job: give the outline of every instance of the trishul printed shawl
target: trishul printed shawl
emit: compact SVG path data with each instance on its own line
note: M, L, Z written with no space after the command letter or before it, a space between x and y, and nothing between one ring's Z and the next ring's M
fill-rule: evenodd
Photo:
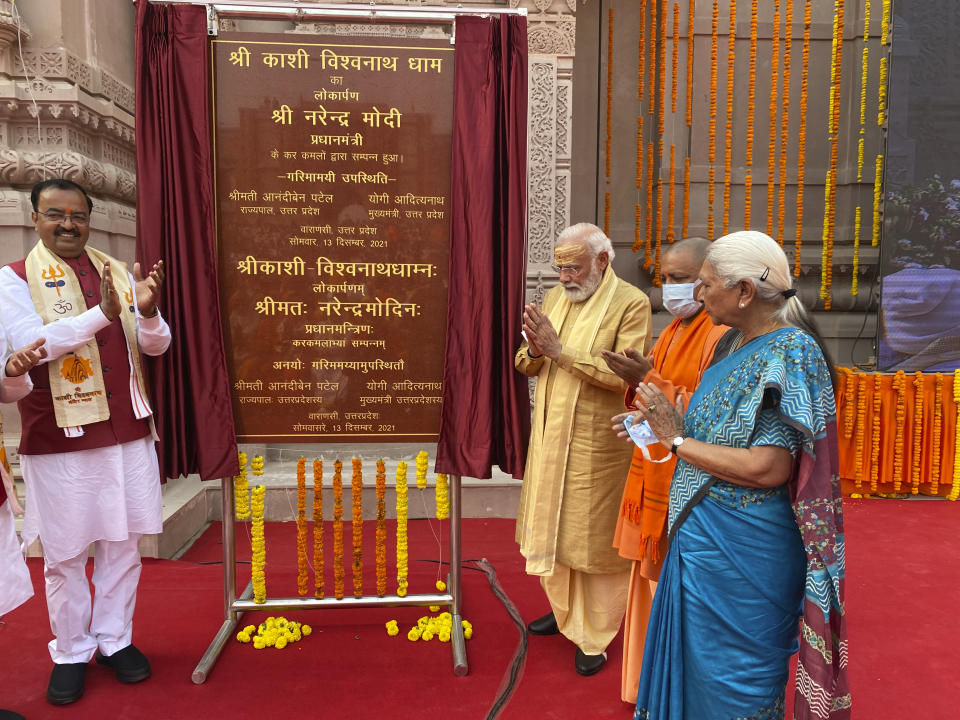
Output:
M841 491L838 470L835 400L828 367L816 342L804 331L788 327L757 339L736 353L725 360L734 366L708 387L707 376L691 400L685 419L685 433L705 442L743 448L748 446L767 390L780 397L777 410L784 422L801 432L804 444L789 484L791 502L804 545L807 563L799 659L796 674L794 717L798 720L848 720L851 701L847 672L847 643L844 602L844 545ZM708 473L680 460L672 484L669 517L671 537L696 503L705 495L714 481Z
M48 363L50 385L57 425L65 430L67 437L83 435L82 425L108 420L110 415L97 340L92 339L84 345ZM62 318L78 316L87 310L79 282L72 268L40 241L27 256L25 266L28 286L35 309L46 324ZM120 317L134 371L136 387L131 387L131 396L142 400L133 404L136 417L145 418L151 415L138 346L134 290L124 263L88 246L85 251L91 263L102 276L105 262L110 262L114 286L120 297L122 306Z

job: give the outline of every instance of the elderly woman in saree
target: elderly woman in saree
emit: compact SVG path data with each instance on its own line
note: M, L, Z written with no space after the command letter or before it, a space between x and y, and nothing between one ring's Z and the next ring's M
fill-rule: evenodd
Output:
M714 323L732 327L719 343L712 363L683 413L682 399L674 407L654 385L638 386L636 422L646 419L659 441L678 457L669 497L669 547L651 614L634 718L645 720L783 719L790 657L799 649L794 706L794 718L849 719L851 700L846 676L847 650L843 599L844 552L832 373L817 332L793 289L787 258L776 242L762 232L736 232L715 241L702 268L700 298Z

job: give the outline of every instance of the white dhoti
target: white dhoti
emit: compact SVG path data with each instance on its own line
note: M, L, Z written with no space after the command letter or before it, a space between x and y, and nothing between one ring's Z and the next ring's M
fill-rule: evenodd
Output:
M89 662L98 647L107 656L131 644L132 619L140 571L139 536L162 531L162 508L158 464L153 440L150 436L121 445L64 453L41 455L20 455L27 497L23 534L24 547L39 537L43 546L48 610L54 639L48 646L54 663ZM91 613L90 587L84 571L89 547L95 542L93 583L95 588Z
M0 504L0 617L16 608L33 595L33 588L29 573L20 548L15 531L14 516L8 500Z
M618 632L625 613L630 575L630 571L603 574L578 571L556 562L552 574L541 576L541 583L553 611L560 632L578 646L585 655L597 655L603 652Z

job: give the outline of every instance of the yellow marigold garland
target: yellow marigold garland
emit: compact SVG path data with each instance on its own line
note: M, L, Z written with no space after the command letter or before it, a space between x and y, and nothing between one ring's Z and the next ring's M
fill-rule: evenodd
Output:
M727 67L727 84L725 138L725 149L722 232L725 236L729 231L731 188L731 173L733 146L734 75L735 65L736 17L736 0L729 0L728 56Z
M882 218L882 190L883 180L884 158L883 154L878 154L875 161L874 196L873 217L872 240L871 244L875 247L879 246Z
M376 462L376 493L377 509L375 549L376 555L376 575L377 595L383 597L386 593L387 588L386 571L386 538L385 515L385 500L386 474L384 461L381 459Z
M441 520L449 518L450 504L447 475L443 473L438 473L436 480L436 515L437 519Z
M853 249L851 291L851 295L856 297L858 293L858 277L860 261L860 249L861 235L862 213L861 206L857 205L855 212L855 221Z
M780 26L781 20L780 0L775 0L771 38L771 85L768 110L769 128L767 174L767 206L765 230L766 234L777 239L781 247L783 243L782 236L774 233L774 214L776 185L777 149L777 109L779 97L778 90L778 80L780 44Z
M352 569L353 593L355 597L361 597L363 593L363 577L362 542L363 521L362 498L363 481L362 476L362 461L358 458L353 458L352 463L352 550L353 558Z
M711 29L711 46L709 102L708 147L708 205L707 236L710 241L715 239L714 229L715 220L714 216L715 184L717 94L718 61L719 23L719 0L714 0L712 8Z
M883 127L885 120L885 115L887 88L887 70L888 64L886 55L882 55L880 59L880 72L878 96L878 103L877 126Z
M943 401L942 403L943 381L943 373L937 372L935 378L934 417L931 458L930 491L932 495L938 495L941 465Z
M924 413L923 402L924 397L923 378L923 372L916 371L914 378L914 390L913 441L911 457L911 494L919 494L923 417Z
M864 449L866 396L866 376L862 373L858 373L856 377L857 381L856 383L857 391L855 441L855 480L857 490L862 490Z
M823 230L822 263L820 296L824 301L824 309L830 309L832 302L832 264L835 234L836 196L838 157L840 94L842 74L843 41L845 22L845 0L835 0L835 6L831 63L831 80L828 127L828 139L830 146L830 157L827 183L825 185L825 204Z
M266 599L265 557L264 506L265 486L259 484L251 491L251 509L252 513L251 532L251 576L253 592L253 599L255 603L264 603Z
M334 464L333 486L334 496L333 528L334 544L334 594L337 600L344 598L344 580L345 576L344 563L343 516L343 498L342 461L336 460Z
M234 496L235 514L237 519L242 520L250 518L249 486L247 476L247 456L245 452L240 451L238 454L238 460L240 471L239 475L234 477Z
M881 386L882 373L876 372L873 377L873 408L871 442L871 473L870 490L872 494L878 492L879 472L879 460L880 444L881 422L881 405L882 401Z
M955 440L952 484L951 489L947 497L948 500L955 501L960 497L960 418L959 416L955 426ZM954 370L953 395L954 403L960 409L960 369Z
M780 133L779 183L778 190L777 239L781 246L785 243L785 227L786 206L785 197L787 177L787 158L789 134L789 118L791 83L792 49L793 0L786 0L785 11L783 21L784 41L783 54L783 82Z
M306 513L305 457L299 457L297 465L297 516L296 525L298 578L297 582L298 594L302 596L306 595L308 591L308 568L306 552L306 540L307 536Z
M905 419L905 404L906 382L903 370L896 372L893 381L893 386L896 393L896 432L894 448L893 475L893 491L899 494L903 478L903 462Z
M417 488L421 490L426 488L427 482L427 476L429 456L427 452L420 450L416 457L416 482Z
M407 462L401 461L397 464L396 481L397 549L397 559L396 563L397 575L397 595L403 597L407 594L408 586L408 547L407 524L408 509Z
M871 12L871 0L864 0L864 21L863 44L861 56L861 85L860 89L859 128L857 163L857 181L861 183L864 164L865 142L866 108L869 59L869 28Z
M253 475L258 476L262 476L264 473L264 458L260 455L255 455L251 461L250 465Z
M314 546L313 550L315 597L324 598L324 555L323 532L323 508L322 481L323 465L321 460L315 459L313 463L314 484L313 525Z
M805 176L806 137L807 100L811 25L811 10L812 0L805 0L804 11L804 24L801 73L801 84L798 137L797 180L796 204L795 252L793 275L799 277L801 270L801 262Z

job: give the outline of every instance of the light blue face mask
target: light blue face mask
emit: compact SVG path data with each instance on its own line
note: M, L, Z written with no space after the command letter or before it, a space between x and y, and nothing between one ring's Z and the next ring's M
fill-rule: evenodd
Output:
M669 454L664 458L660 460L653 460L646 446L658 443L658 439L647 421L643 421L638 423L633 423L633 415L629 415L624 418L623 424L629 435L636 445L640 448L645 460L655 463L661 463L670 459L671 455Z
M702 308L702 302L694 300L694 292L701 283L698 279L695 283L680 283L670 284L665 282L662 286L662 294L664 307L676 318L683 319L693 316Z

